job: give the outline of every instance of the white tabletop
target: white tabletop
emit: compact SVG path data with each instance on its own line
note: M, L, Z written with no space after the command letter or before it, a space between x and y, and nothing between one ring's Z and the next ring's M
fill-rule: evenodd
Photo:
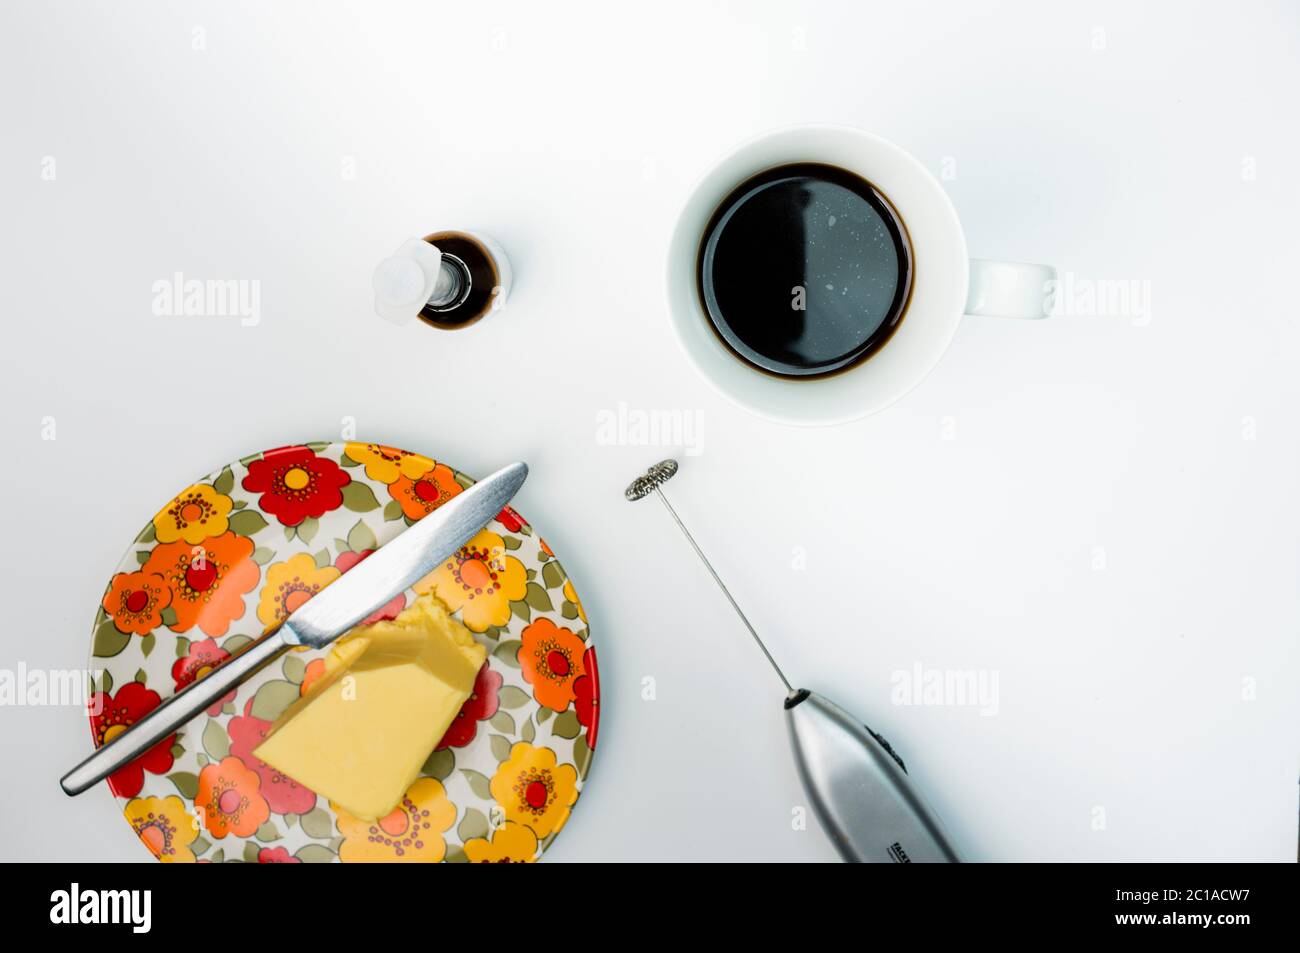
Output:
M683 459L669 495L794 680L829 695L888 736L968 857L977 860L1294 859L1297 839L1298 622L1297 316L1291 285L1300 251L1294 92L1300 85L1300 15L1289 2L1198 12L1190 4L1007 4L657 3L634 16L611 4L174 4L7 3L0 14L4 289L4 625L0 669L83 667L96 600L124 547L163 499L216 465L263 447L337 436L349 419L362 437L426 451L476 475L517 457L534 468L518 506L547 537L580 587L599 647L605 707L593 774L549 860L829 860L835 856L816 826L792 823L805 802L789 757L777 682L660 507L621 498L629 478L664 455ZM967 318L940 367L898 406L833 430L776 427L729 405L692 372L669 332L661 284L666 237L693 178L740 139L803 120L856 124L900 143L944 180L976 256L1053 263L1082 285L1134 280L1151 307L1035 323ZM146 859L106 794L64 799L56 777L88 748L83 713L71 708L1 708L0 856L16 859ZM517 274L510 307L466 333L387 325L372 313L370 270L405 238L456 225L481 228L506 246ZM174 275L260 282L260 320L155 316L151 286ZM897 691L917 671L997 677L995 704L901 705ZM700 425L689 449L603 440L600 421L621 414L668 413Z

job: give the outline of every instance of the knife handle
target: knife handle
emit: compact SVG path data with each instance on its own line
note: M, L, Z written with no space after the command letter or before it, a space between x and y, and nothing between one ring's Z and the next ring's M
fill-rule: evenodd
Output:
M145 753L186 724L191 719L242 683L288 648L278 629L254 641L208 674L170 697L111 741L97 749L61 779L61 787L70 796L78 795Z

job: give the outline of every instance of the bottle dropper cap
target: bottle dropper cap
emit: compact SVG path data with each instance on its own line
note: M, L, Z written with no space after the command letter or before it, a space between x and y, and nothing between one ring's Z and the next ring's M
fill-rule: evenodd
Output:
M442 306L456 299L460 292L462 281L459 270L446 263L437 247L422 239L408 239L394 255L385 259L376 267L372 280L375 296L375 309L380 316L396 324L406 324L413 320L426 305Z

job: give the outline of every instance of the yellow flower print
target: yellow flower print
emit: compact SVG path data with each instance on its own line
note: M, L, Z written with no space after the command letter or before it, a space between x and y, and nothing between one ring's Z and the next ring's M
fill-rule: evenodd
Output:
M380 444L351 442L346 444L345 453L351 459L363 465L368 478L386 484L393 484L400 476L414 480L434 467L435 461L427 457Z
M274 564L267 569L265 586L261 589L257 614L260 621L269 628L283 621L305 602L341 575L340 571L332 566L318 568L313 557L306 553L300 553L283 562Z
M465 854L471 863L530 863L535 861L538 842L537 837L528 826L511 821L507 821L493 833L491 839L477 838L466 841L464 845Z
M538 838L544 838L564 825L577 798L577 771L572 764L557 764L555 752L546 747L535 747L525 742L518 742L512 748L509 758L500 765L490 784L491 793L504 812L507 820L527 825Z
M448 798L442 784L433 778L421 778L412 784L399 804L390 814L376 821L358 819L336 804L330 803L337 815L337 826L344 839L339 849L339 857L344 862L380 862L437 863L443 860L447 848L442 834L453 826L457 808Z
M525 566L517 559L508 555L502 537L487 530L480 532L435 570L413 586L417 594L433 591L452 613L461 611L464 624L474 632L485 632L489 627L506 625L510 618L510 602L522 599L527 591L527 576Z
M196 859L190 847L198 834L198 825L195 818L186 811L184 802L175 795L162 798L151 797L131 799L124 808L124 816L143 843L163 863L194 863Z
M185 490L158 512L153 521L157 540L163 544L183 540L192 546L206 539L222 535L229 529L228 517L234 504L230 497L217 492L213 486L206 484L196 484Z
M566 599L574 605L582 622L586 623L588 620L583 606L570 579L566 580L562 588L562 591Z

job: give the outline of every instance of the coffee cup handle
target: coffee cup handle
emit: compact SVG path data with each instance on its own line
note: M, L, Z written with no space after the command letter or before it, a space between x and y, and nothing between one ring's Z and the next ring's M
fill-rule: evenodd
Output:
M979 259L971 259L967 301L964 313L972 315L1034 319L1046 318L1050 313L1050 294L1055 285L1057 270L1051 266Z

